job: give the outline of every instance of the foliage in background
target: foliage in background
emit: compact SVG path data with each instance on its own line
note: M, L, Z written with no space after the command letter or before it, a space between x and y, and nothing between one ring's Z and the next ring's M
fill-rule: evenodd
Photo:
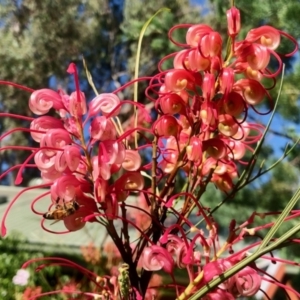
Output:
M17 272L22 267L23 263L34 258L53 257L60 257L69 259L94 272L100 275L109 272L113 264L117 264L118 258L113 255L114 249L112 245L107 244L104 252L100 249L91 244L81 247L82 255L76 254L51 253L46 251L38 245L30 244L19 235L15 234L5 238L0 238L0 299L13 300L27 300L23 294L27 290L27 297L30 290L40 289L40 292L49 292L55 289L70 289L86 291L90 290L89 282L77 269L58 266L57 265L49 266L37 272L32 266L27 269L31 273L27 284L23 286L13 284L13 278ZM47 296L49 300L57 299L62 300L71 299L60 293L60 295ZM74 294L72 299L86 299L77 294Z

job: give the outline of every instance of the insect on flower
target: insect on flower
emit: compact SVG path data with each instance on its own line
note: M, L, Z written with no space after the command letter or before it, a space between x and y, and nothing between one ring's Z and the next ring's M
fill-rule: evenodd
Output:
M50 220L54 220L59 221L64 219L64 218L69 216L75 213L79 208L80 207L78 203L74 200L68 202L66 203L63 199L63 205L61 205L57 203L54 210L49 211L44 214L43 217L46 219ZM59 199L59 197L57 200L58 203Z

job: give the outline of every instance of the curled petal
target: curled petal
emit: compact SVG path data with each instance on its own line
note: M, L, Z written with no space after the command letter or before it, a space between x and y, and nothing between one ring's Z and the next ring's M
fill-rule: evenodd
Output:
M116 138L117 134L115 127L112 121L103 116L100 116L95 118L92 120L90 128L91 136L94 140L106 141L107 140L113 140Z
M62 176L62 173L58 171L53 167L54 168L49 169L44 171L43 169L41 172L41 176L44 182L48 183L53 182Z
M178 52L174 58L174 60L173 64L175 69L186 69L194 72L206 70L210 65L210 60L202 55L201 54L198 50L199 49L195 49L191 50L183 50Z
M280 42L280 34L278 30L273 27L266 25L250 30L248 33L245 40L251 42L251 43L256 42L257 42L273 50L274 50L279 46Z
M116 189L121 190L126 190L124 191L131 190L142 190L144 186L144 179L140 172L127 172L120 178L115 182L115 185Z
M249 124L247 122L243 122L239 128L237 132L233 137L234 139L239 140L247 140L245 139L249 136L250 132L250 128L251 128Z
M89 116L93 116L99 113L100 112L105 116L109 115L112 116L116 116L119 114L120 110L119 103L120 105L120 99L115 94L111 93L104 93L99 95L92 100L89 105Z
M51 187L51 196L55 203L58 197L59 197L60 200L59 204L63 206L63 201L67 201L65 202L71 201L75 198L76 194L76 188L81 184L77 178L73 175L64 175L57 179Z
M197 49L190 51L188 57L188 62L187 64L189 69L194 72L199 71L203 71L208 69L210 65L210 60L202 55Z
M233 284L232 282L232 287L230 287L229 291L233 293L237 296L251 297L257 293L261 286L261 282L262 280L261 276L257 273L257 271L252 268L248 266L246 266L246 267L237 273L234 277L235 280Z
M95 184L94 185L94 189L95 201L98 202L103 202L105 199L107 188L108 184L107 181L101 178L96 178L98 179L94 180Z
M202 54L206 57L210 57L219 56L221 52L222 48L222 40L221 36L218 32L212 31L214 32L211 32L207 35L203 37L203 38L201 41L201 50Z
M252 44L251 49L251 54L250 52L247 56L247 61L249 65L252 70L261 70L265 69L268 65L270 61L270 53L267 47L257 44Z
M80 132L81 130L79 125L78 127L78 119L77 121L75 117L64 118L64 127L68 132L76 137L78 137L80 136Z
M193 253L192 249L189 249L189 252L186 248L186 246L183 242L176 250L174 253L175 255L175 261L177 266L182 269L187 267L187 265L189 265L193 263L194 261L193 257L190 256L194 254Z
M125 158L122 164L122 166L125 170L130 171L136 171L140 168L141 164L142 163L140 153L139 155L138 151L132 150L125 150Z
M80 162L81 156L81 155L80 151L78 147L73 145L68 145L64 147L64 151L60 151L56 153L55 160L55 168L60 172L62 172L68 167L70 171L75 171L78 167Z
M111 165L107 163L99 161L99 158L95 156L91 158L93 170L92 174L95 181L96 180L101 176L101 179L108 180L111 176Z
M204 24L200 24L198 25L194 25L189 28L186 35L186 40L187 44L193 47L197 47L200 40L206 35L213 31L212 28Z
M172 136L177 136L180 132L182 129L181 125L180 125L175 117L168 115L164 115L158 119L153 125L153 132L159 136L169 137Z
M178 52L177 53L174 58L173 63L174 68L177 69L184 69L186 66L189 70L188 65L188 57L187 59L188 52L187 50L183 50Z
M106 163L100 163L99 168L100 174L98 174L102 177L101 178L105 180L109 180L111 177L111 165L110 165Z
M125 157L125 148L123 143L112 140L107 140L100 143L98 158L99 156L99 163L114 164L114 163L119 164L123 162Z
M228 144L231 150L232 151L228 153L228 156L234 159L235 160L239 160L243 158L245 154L246 150L245 144L243 142L239 141L230 140Z
M58 128L64 128L62 120L60 120L50 116L43 116L33 120L30 125L30 129L42 131L41 133L37 132L31 132L31 135L33 139L37 142L40 142L41 139L49 129Z
M104 116L96 116L92 121L90 127L90 134L92 138L96 140L100 140L105 129L107 125L108 119Z
M162 112L165 114L171 114L184 113L184 109L186 105L182 98L178 95L176 94L172 94L161 97L159 100L159 102Z
M174 266L174 262L172 257L168 251L166 249L156 245L152 245L151 247L148 247L144 249L141 259L141 262L144 269L150 271L154 271L163 269L165 271L171 274L173 271Z
M224 115L219 115L219 121L218 128L220 133L228 137L234 136L238 131L238 127L239 127L237 122L231 115L223 114Z
M226 114L236 117L238 116L244 111L245 107L245 103L243 98L239 93L235 92L230 92L224 100L224 102L221 102L222 108Z
M203 268L203 277L202 284L204 285L208 283L213 279L221 274L231 267L233 264L227 260L223 259L218 259L220 260L213 261L206 264ZM225 283L226 285L234 280L231 276Z
M93 176L94 182L99 176L100 172L99 165L99 161L98 156L93 156L91 159L93 170L92 174Z
M168 91L179 92L187 88L192 90L196 82L195 78L191 73L186 70L180 69L174 69L168 71L165 77L165 85ZM201 82L197 82L200 86Z
M164 158L160 163L160 168L166 173L171 173L175 166L177 162L178 156L178 152L174 151L173 152L164 157Z
M217 138L213 138L205 141L203 141L203 151L207 151L207 154L215 159L220 159L225 157L227 153L226 145L222 140Z
M170 234L166 236L168 239L166 248L169 253L173 256L176 264L179 268L186 268L187 263L183 260L187 260L186 257L188 252L186 244L177 236L175 236L171 234ZM162 240L161 238L160 241Z
M34 159L36 166L42 171L47 171L53 169L53 168L55 164L55 156L50 156L50 157L45 153L47 152L42 150L40 151L39 151L35 154Z
M29 102L29 107L32 112L38 115L42 115L47 113L52 107L56 110L63 109L64 107L62 100L61 95L54 91L49 89L41 89L33 92L30 97Z
M226 164L221 161L217 161L217 160L211 157L209 157L205 162L202 169L202 174L205 175L209 174L209 172L213 169L215 173L219 175L224 174L227 170Z
M67 165L65 157L64 152L60 151L55 155L55 169L60 172L66 171L65 170L67 167Z
M266 90L265 89L258 81L251 79L239 79L234 85L233 90L234 90L242 95L247 103L251 105L256 105L262 102L266 94Z
M69 132L63 129L49 129L46 134L42 137L40 144L41 147L48 147L61 149L68 145L72 143L72 140L70 136ZM47 154L47 155L51 156L55 154L56 152L55 150L49 149L50 150L45 150Z

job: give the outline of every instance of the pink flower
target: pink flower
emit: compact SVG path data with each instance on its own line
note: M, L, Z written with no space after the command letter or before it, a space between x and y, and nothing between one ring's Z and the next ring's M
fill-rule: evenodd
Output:
M52 107L56 110L58 110L64 108L61 95L54 91L49 89L40 89L42 90L37 90L33 92L30 98L29 103L29 107L34 114L41 115L46 114Z
M33 120L30 125L31 132L30 132L32 137L36 142L40 142L42 138L46 133L49 129L58 128L64 128L62 120L60 120L50 116L43 116Z
M247 266L232 277L235 279L230 288L229 286L229 291L236 297L242 297L240 296L249 297L253 296L257 293L261 286L261 283L262 279L258 272L252 268L248 266Z
M257 81L252 79L239 79L234 85L233 90L241 94L246 102L247 103L251 105L256 105L262 102L262 101L266 95L266 91L264 87Z
M46 150L40 150L39 152L38 150L34 156L34 160L37 167L42 171L49 171L53 169L54 169L55 163L55 158L57 158L53 155L50 156L48 155Z
M105 129L107 124L107 118L104 116L98 116L94 118L91 123L90 130L91 137L94 139L100 140L101 136Z
M156 245L152 245L152 246L145 248L142 255L141 259L141 263L143 268L149 271L155 271L163 269L163 270L171 274L173 271L174 266L174 262L172 257L168 251L166 249Z
M156 135L165 137L176 136L179 134L182 129L176 118L172 116L168 115L165 115L161 117L153 124L153 130Z
M228 137L232 137L233 136L237 133L239 126L237 122L231 115L225 114L220 114L218 120L219 121L218 128L220 133Z
M266 25L253 29L251 29L248 33L245 40L251 42L251 43L256 42L260 43L265 46L273 50L274 50L279 46L280 42L280 34L278 30L273 27Z
M177 94L172 94L164 96L160 98L159 99L160 108L164 114L171 114L184 113L185 107L186 105L183 99Z
M55 167L59 172L63 172L67 167L71 172L75 171L78 167L80 163L81 157L81 155L79 147L74 145L68 145L66 146L65 146L63 151L58 151L55 157Z
M54 203L56 204L57 198L61 199L60 200L59 204L63 206L63 200L67 202L71 201L75 198L76 194L76 189L80 184L84 186L84 185L88 183L82 182L81 182L73 175L65 175L60 177L52 184L51 189L51 195Z
M142 163L142 160L140 154L139 155L138 151L132 150L125 150L125 157L122 163L122 166L125 170L130 171L137 171L140 167Z
M187 44L193 47L197 47L200 42L201 42L202 38L214 30L209 26L204 24L200 24L198 25L194 25L189 28L186 35L186 40Z
M120 105L120 99L115 94L111 93L102 93L94 98L89 104L89 117L96 115L101 111L102 115L107 116L109 115L113 117L119 114L120 110L119 103Z
M45 153L49 156L54 156L52 155L56 154L56 150L51 148L63 149L66 145L70 145L72 142L69 132L63 129L59 128L54 128L56 129L49 129L46 133L42 138L40 143L40 147L50 148L49 150L45 148Z
M167 90L170 91L174 92L178 92L186 88L191 89L193 89L195 82L195 77L189 72L185 70L173 69L174 70L169 70L165 76L165 85Z

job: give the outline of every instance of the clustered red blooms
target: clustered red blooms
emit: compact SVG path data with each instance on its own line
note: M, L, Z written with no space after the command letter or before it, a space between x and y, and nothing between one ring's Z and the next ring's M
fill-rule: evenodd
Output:
M239 10L234 7L227 11L229 47L224 56L224 43L220 34L207 25L179 25L172 28L169 33L170 40L183 49L162 59L159 65L159 73L151 79L146 92L147 96L154 104L157 118L150 129L143 127L146 122L151 124L150 114L143 105L127 100L119 100L118 92L99 94L87 104L85 96L80 90L75 64L70 65L68 72L74 75L77 90L70 95L48 89L35 90L30 96L29 107L38 117L30 119L30 134L40 147L19 147L20 151L28 150L30 155L23 164L12 168L20 168L15 183L21 183L24 168L33 166L29 162L34 158L34 165L38 168L45 183L42 187L50 187L49 191L33 201L32 208L35 213L43 216L43 212L35 211L34 204L47 194L51 195L52 207L63 207L76 201L80 209L62 219L68 231L80 230L87 222L98 222L106 227L116 246L125 265L115 275L100 277L69 261L52 258L55 264L69 265L80 269L95 285L92 295L98 295L100 299L127 299L127 293L134 293L137 300L147 295L151 300L158 295L155 291L162 283L148 289L152 271L162 270L171 275L172 283L163 286L176 290L178 299L184 299L244 258L246 253L252 246L237 253L233 253L232 245L241 240L246 231L246 225L239 227L233 222L230 226L230 236L224 246L219 244L218 226L199 201L208 183L212 183L220 190L226 193L231 192L238 177L238 164L248 164L243 159L247 150L253 153L253 148L261 138L264 128L259 124L247 122L248 108L258 113L256 107L266 98L273 105L268 86L264 86L263 78L275 85L275 77L282 71L282 60L276 50L283 35L295 43L295 51L284 56L292 56L297 50L297 43L292 37L270 26L264 26L250 30L244 40L236 39L241 28ZM204 299L232 299L252 296L259 290L263 276L253 263L239 272L207 294ZM123 103L131 103L144 116L140 121L141 125L124 130L117 119ZM192 287L186 295L185 288L177 284L174 275L175 268L185 269ZM206 230L196 228L189 217L194 210L206 222ZM180 28L186 28L186 43L180 43L173 40L173 32ZM179 193L175 180L184 173L188 184ZM132 205L126 201L130 194L142 196L141 205ZM144 164L141 153L146 148L152 149L152 161ZM138 241L130 240L128 226L138 230L140 234ZM164 61L173 57L173 69L162 70ZM138 132L144 144L133 144L130 138ZM268 67L272 56L277 62L277 70L272 73ZM117 230L115 226L117 220L123 224L122 232ZM2 234L6 233L5 224L6 213L2 223ZM151 170L151 180L145 179L144 174ZM47 115L50 110L58 112L56 117ZM190 236L182 229L190 227ZM150 224L140 224L141 220ZM45 228L45 219L41 224Z

